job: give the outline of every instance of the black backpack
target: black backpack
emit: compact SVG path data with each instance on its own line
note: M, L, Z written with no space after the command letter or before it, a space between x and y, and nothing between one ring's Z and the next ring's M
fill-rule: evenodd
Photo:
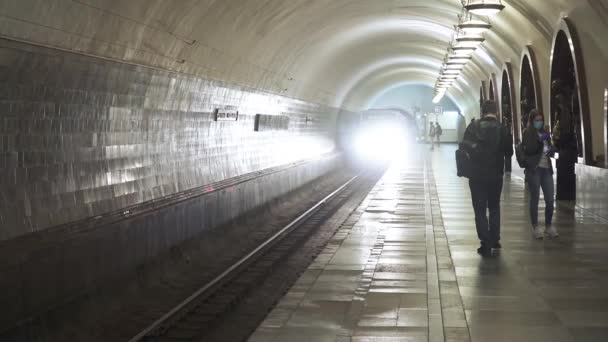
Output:
M457 172L457 176L460 177L470 178L472 175L474 167L472 158L472 154L476 151L472 151L470 147L465 145L464 141L459 144L459 148L455 151L455 155ZM471 124L476 133L479 129L479 122L477 121Z
M459 144L459 148L455 151L455 155L457 171L457 176L460 177L471 178L475 167L475 161L479 162L480 159L487 158L486 154L488 153L487 149L487 145L481 137L481 129L480 120L476 120L472 125L473 133L475 137L474 144L466 144L464 141ZM499 145L501 136L500 132L496 132L495 136L496 138L495 144Z
M458 149L455 152L456 165L457 171L457 176L460 177L470 178L472 174L473 169L473 165L470 153L466 151L466 149L461 142Z

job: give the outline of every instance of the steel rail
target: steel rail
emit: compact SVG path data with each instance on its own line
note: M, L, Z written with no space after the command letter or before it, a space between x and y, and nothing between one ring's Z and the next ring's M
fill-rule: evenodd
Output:
M144 329L134 337L129 340L129 342L139 342L161 327L165 323L208 291L229 277L234 272L263 252L272 244L288 233L300 224L344 189L360 176L360 174L353 177L288 224L268 239L255 249L240 259L219 275L198 290L157 320Z

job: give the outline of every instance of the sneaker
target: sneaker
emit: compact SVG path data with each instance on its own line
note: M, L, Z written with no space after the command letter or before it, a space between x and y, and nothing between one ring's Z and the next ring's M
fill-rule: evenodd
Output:
M554 226L550 225L548 225L545 231L550 238L555 238L559 237L559 234Z
M477 249L477 253L484 257L488 257L492 255L492 251L491 248L485 247L486 246L482 246Z
M533 226L533 235L535 239L543 239L544 237L544 232L542 228L538 226Z

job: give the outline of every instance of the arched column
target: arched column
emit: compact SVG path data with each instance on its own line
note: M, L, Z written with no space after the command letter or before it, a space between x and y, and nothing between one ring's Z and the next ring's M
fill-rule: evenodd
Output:
M480 103L480 116L481 118L482 111L482 107L483 103L488 97L486 86L486 82L482 80L481 82L480 89L479 99Z
M500 120L501 118L501 113L499 97L500 95L498 91L497 79L495 73L491 73L489 81L489 85L488 98L490 100L494 100L497 104L497 113L499 117Z
M593 155L589 100L587 88L586 76L582 53L577 32L571 21L567 18L562 18L554 35L551 53L551 116L551 125L554 126L558 117L563 113L559 113L558 102L558 98L560 94L571 97L564 100L571 105L571 113L574 119L573 126L573 133L579 135L576 137L578 145L578 155L585 164L593 164ZM563 83L573 83L573 89L565 89L566 85L562 84L561 88L555 83L559 78L571 77L571 80L562 80ZM571 62L572 70L563 70L564 67L570 63L561 59L572 58ZM565 123L560 123L560 127L566 128Z
M604 89L604 113L603 111L604 118L604 138L603 140L604 144L604 167L608 169L608 89Z
M551 84L550 121L553 128L553 136L559 151L559 157L557 161L557 176L556 199L569 201L576 200L576 178L575 167L576 163L594 164L592 144L590 116L585 70L578 36L574 27L568 18L562 18L559 23L555 32L551 52Z
M508 125L512 135L515 139L519 139L519 134L517 114L517 107L515 104L515 100L514 77L511 63L506 62L502 69L500 95L500 104L503 122Z
M522 134L527 124L529 111L535 108L544 113L542 98L541 85L536 55L535 54L531 46L526 46L522 52L519 83L520 94L519 117L520 126L519 128ZM549 117L548 113L545 114Z

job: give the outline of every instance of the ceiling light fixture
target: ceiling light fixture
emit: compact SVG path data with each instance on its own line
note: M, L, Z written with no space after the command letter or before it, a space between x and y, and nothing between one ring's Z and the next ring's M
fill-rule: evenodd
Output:
M460 70L443 70L442 73L444 75L458 75L460 74Z
M447 57L447 64L465 64L469 62L472 58L471 56L466 56L454 55L452 54Z
M479 35L490 29L493 26L483 21L471 19L458 24L458 29L466 34Z
M446 70L460 70L464 68L465 67L465 63L459 63L457 64L445 64L447 65L443 68Z
M464 8L471 13L476 15L485 16L489 16L497 14L505 8L501 0L467 0L465 4L464 3Z
M458 44L450 48L451 52L455 55L460 56L468 56L472 54L476 49L476 47L467 46L463 46L463 45Z
M470 58L466 59L449 59L446 63L447 66L464 66L469 62ZM461 56L464 57L466 56Z
M456 38L457 45L465 47L467 46L470 47L476 47L480 45L481 43L485 41L485 38L479 35L464 35Z

